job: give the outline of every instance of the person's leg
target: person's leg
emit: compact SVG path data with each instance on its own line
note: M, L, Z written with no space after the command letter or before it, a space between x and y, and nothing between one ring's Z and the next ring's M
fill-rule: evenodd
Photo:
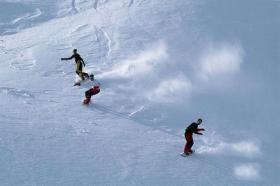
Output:
M90 89L85 92L85 97L87 98L91 98L91 93Z
M82 64L79 60L76 64L77 65L76 68L76 72L83 81L84 79L82 72Z
M189 149L187 141L184 148L184 153L187 154L189 153Z
M184 148L184 152L186 155L189 151L188 142L188 135L186 132L185 135L186 143Z
M80 61L79 67L80 77L83 79L81 80L85 80L85 77L83 71L83 66L81 62Z
M192 153L193 151L192 152L191 148L193 144L193 140L189 141L187 141L187 142L184 149L184 153L188 154L186 153Z
M191 148L193 144L192 134L190 133L186 133L185 135L186 141L187 141L184 149L184 153L187 153L185 154L190 153L192 152Z
M88 105L90 102L91 101L90 98L86 98L83 100L83 104L84 104Z
M192 153L193 152L191 148L192 148L192 147L194 143L192 138L188 143L189 152Z
M85 98L83 102L85 104L89 104L90 100L91 100L91 96L90 89L86 91L85 94Z

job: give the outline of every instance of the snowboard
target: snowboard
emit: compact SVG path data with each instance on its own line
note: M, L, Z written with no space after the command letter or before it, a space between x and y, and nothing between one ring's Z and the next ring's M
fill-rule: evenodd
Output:
M188 153L188 154L183 153L179 154L183 157L186 157L191 155L195 152L194 149L192 153Z
M81 86L82 83L89 81L94 81L94 75L93 74L89 74L91 75L84 76L84 80L80 80L80 81L74 83L74 86Z
M90 104L91 100L84 99L82 103L83 105L88 106Z

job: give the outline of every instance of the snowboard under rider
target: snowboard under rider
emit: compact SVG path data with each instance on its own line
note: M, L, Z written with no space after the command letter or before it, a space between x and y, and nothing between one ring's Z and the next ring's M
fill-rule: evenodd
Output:
M192 149L191 149L194 143L193 138L193 133L200 135L204 135L198 131L204 131L206 130L202 128L198 128L198 126L202 123L202 119L200 118L196 121L198 122L194 122L188 126L185 130L185 135L186 143L184 148L184 152L183 155L188 155L194 152L193 151Z
M100 86L101 85L97 84L95 85L91 88L85 92L85 98L83 102L83 104L87 105L89 104L91 100L91 96L94 95L98 94L100 91Z
M73 51L73 55L71 57L67 58L61 58L61 60L70 60L74 58L76 63L76 73L83 81L86 78L88 78L88 74L84 72L83 71L83 67L85 67L85 63L82 57L77 53L77 49L74 49Z

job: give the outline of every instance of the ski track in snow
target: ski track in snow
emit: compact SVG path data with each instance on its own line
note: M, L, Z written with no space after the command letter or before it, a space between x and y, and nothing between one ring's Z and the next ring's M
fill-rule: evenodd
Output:
M140 108L133 112L128 115L130 117L131 117L139 112L140 112L146 107L142 106Z
M147 0L140 0L137 5L137 6L141 6L142 4L143 3Z
M32 51L31 49L27 49L27 51L22 52L24 51L17 52L14 50L10 52L13 53L17 55L17 58L13 59L10 59L9 62L10 68L16 69L19 70L27 71L33 69L36 65L37 63L35 59L33 58Z
M95 109L96 109L102 112L103 113L104 113L116 116L120 118L129 120L134 121L134 119L130 118L129 117L127 114L112 110L112 109L106 107L99 104L94 104L94 106L90 106L90 108L94 110Z
M96 0L95 0L93 4L93 7L96 11L98 7L98 2L100 1Z
M25 71L28 70L32 69L36 64L36 61L34 60L23 60L25 59L21 60L24 62L14 61L10 62L10 67L16 69Z
M74 11L74 13L79 13L79 12L76 6L76 0L72 0L71 4L72 8L72 11Z
M12 88L6 87L0 87L0 93L3 94L16 97L25 98L35 98L35 96L31 93L29 91Z
M107 58L110 56L111 52L111 44L112 42L107 32L102 28L100 28L96 26L94 26L94 31L96 39L96 41L98 45L98 50L96 55L97 55L102 58L104 57Z
M75 47L75 48L84 48L84 50L81 51L81 53L83 56L84 54L88 54L84 57L89 58L90 57L92 59L93 58L95 60L105 61L110 56L112 49L111 49L112 42L110 37L109 34L104 30L104 28L89 24L82 24L75 27L73 30L70 32L69 36L71 39L72 42L71 42L72 47L69 47L69 48L72 48ZM64 47L62 48L61 47L58 49L63 50L63 49L68 49L68 47ZM90 67L90 62L88 67Z
M30 15L30 14L25 15L17 18L12 21L11 24L15 24L22 21L25 21L36 18L42 15L42 11L38 8L37 7L34 13Z
M140 112L145 108L140 107L137 111L136 111L132 113L125 113L114 110L109 107L103 106L97 103L93 104L95 105L89 105L89 108L94 111L94 110L98 110L101 114L110 116L111 117L127 120L133 122L135 122L141 125L142 125L146 126L139 120L132 117L137 113ZM177 138L178 136L179 138L182 136L173 133L169 128L165 127L149 126L151 129L149 130L155 130L160 131L164 133L168 134Z
M100 30L105 37L106 38L107 50L106 57L108 58L110 56L111 50L111 44L112 42L108 34L104 29L100 28Z
M134 4L134 0L131 0L129 3L128 7L130 7Z
M4 40L0 40L0 54L6 54L7 52L5 50L5 45L4 47L5 43Z
M0 138L1 163L16 157L15 162L17 167L13 167L14 162L8 162L6 166L11 178L6 179L0 172L0 182L13 183L9 179L28 185L69 184L77 183L76 178L81 181L81 185L89 185L92 179L99 179L98 183L111 185L121 183L125 185L159 185L170 184L169 179L179 183L185 183L189 185L200 185L209 182L219 185L243 185L259 185L255 182L237 182L232 172L232 164L239 161L258 161L258 159L247 158L229 161L219 161L220 157L197 151L192 157L183 159L179 154L183 147L184 140L183 135L177 134L163 124L159 127L153 126L153 122L143 124L137 116L144 118L150 116L141 115L146 107L143 103L133 106L134 110L119 108L117 103L107 101L102 93L92 99L97 101L87 107L80 106L80 102L88 85L75 88L68 84L73 73L72 66L67 69L67 76L63 76L65 64L57 64L45 56L37 54L49 48L32 48L33 44L27 44L13 50L5 50L4 40L0 40L0 53L9 53L14 59L8 62L11 68L25 71L30 70L36 71L35 67L42 65L41 70L32 77L23 80L33 82L25 89L15 88L21 81L12 79L8 82L15 85L0 87L0 96L4 98L17 98L25 100L32 100L32 104L29 108L22 107L20 102L15 102L15 106L8 105L3 110L4 114L0 113L2 135L5 141ZM110 36L110 26L83 21L73 29L64 30L66 37L56 42L55 56L77 46L86 55L93 54L97 60L107 59L111 56L114 41ZM139 8L145 0L139 1L131 0L124 3L126 7L129 1L128 7ZM72 11L76 13L82 12L83 8L76 0L72 0ZM145 37L152 37L153 30L138 25L131 20L130 24L136 25L145 32ZM104 1L92 0L90 4L91 11L97 13L98 6ZM21 17L14 20L14 24L40 16L37 11L37 15ZM238 158L238 156L225 153L223 158ZM183 173L179 171L187 167L195 171ZM17 170L24 170L20 175L28 175L25 177L17 177ZM199 178L192 173L202 173L203 180ZM38 56L45 60L37 65ZM41 84L40 80L35 79L44 78L45 82ZM223 182L214 182L213 177ZM55 70L47 66L55 65ZM117 79L112 79L113 83L118 83ZM33 56L31 52L36 52L37 56ZM44 89L47 85L52 90ZM46 38L43 42L47 41L49 36L45 36ZM110 106L103 106L107 104L114 104ZM160 180L167 180L166 184ZM39 88L43 91L35 91ZM69 0L67 6L69 11ZM55 180L56 175L59 179ZM26 51L16 53L22 50Z
M80 32L84 32L83 31L88 29L89 28L89 24L85 24L83 25L77 26L72 32L71 30L71 34L75 33L80 34Z

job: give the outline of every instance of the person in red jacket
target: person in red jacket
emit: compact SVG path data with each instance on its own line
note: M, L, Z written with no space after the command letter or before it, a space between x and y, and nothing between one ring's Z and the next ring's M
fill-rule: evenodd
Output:
M91 96L94 95L98 94L100 91L100 85L98 84L94 86L85 92L85 98L83 102L83 104L87 105L89 104L91 100Z
M182 156L190 155L189 154L193 153L193 150L191 149L194 143L193 140L193 136L192 138L193 133L200 135L204 135L198 131L204 131L204 129L202 128L198 128L198 126L202 123L202 119L200 118L196 121L198 122L194 122L187 127L185 131L185 136L186 142L184 150L184 154L183 152Z

